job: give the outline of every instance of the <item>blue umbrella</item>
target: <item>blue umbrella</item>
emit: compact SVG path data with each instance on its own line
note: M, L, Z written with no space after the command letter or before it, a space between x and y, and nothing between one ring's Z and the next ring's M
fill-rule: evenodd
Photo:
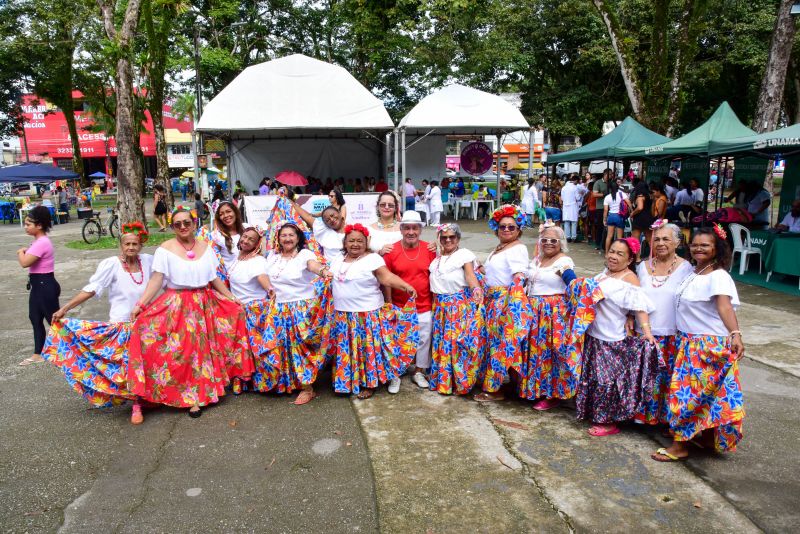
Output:
M105 178L108 176L104 173L99 171L89 175L90 178Z
M70 171L67 171L53 165L33 163L21 163L23 164L12 165L0 168L0 182L11 183L42 181L51 181L78 178L78 174Z

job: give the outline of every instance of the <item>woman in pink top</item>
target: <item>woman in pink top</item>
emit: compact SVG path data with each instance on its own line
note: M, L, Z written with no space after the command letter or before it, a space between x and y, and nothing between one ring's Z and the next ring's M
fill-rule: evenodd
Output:
M21 267L29 269L29 281L26 288L30 291L29 302L29 318L33 326L34 340L34 354L19 363L24 366L44 361L41 354L46 335L45 320L50 323L52 316L60 307L59 303L60 287L54 276L54 250L51 242L46 234L50 230L52 223L49 209L44 206L36 206L29 212L24 222L25 232L34 238L33 244L26 248L22 248L17 251L18 260Z

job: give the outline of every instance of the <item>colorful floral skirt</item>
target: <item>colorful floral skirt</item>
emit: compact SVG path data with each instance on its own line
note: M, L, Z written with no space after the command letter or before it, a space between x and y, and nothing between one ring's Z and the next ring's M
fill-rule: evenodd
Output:
M658 369L658 349L638 338L627 338L623 340L611 342L603 341L587 335L585 344L582 374L576 394L577 418L606 424L630 420L641 410L641 406L647 395L652 389Z
M273 303L271 310L273 327L264 335L275 342L273 348L266 351L253 351L256 370L253 376L253 385L256 390L263 392L273 391L280 393L288 393L314 383L318 373L326 361L322 348L324 341L330 334L331 298L313 299L282 303Z
M483 342L485 338L483 312L483 307L471 299L472 293L468 288L458 293L450 294L436 294L433 305L432 322L432 363L428 379L432 390L445 394L455 393L461 395L467 394L475 384L479 373L483 355Z
M677 352L669 390L667 416L676 441L687 441L706 429L715 429L715 448L720 451L734 451L742 437L742 422L744 417L743 398L739 378L738 364L729 348L726 337L688 334L679 331L676 337Z
M133 393L149 401L177 407L203 406L215 403L224 395L224 389L233 377L250 377L254 369L248 341L245 313L241 306L220 296L209 288L186 290L168 289L139 315L132 329L129 351L128 384Z
M528 351L524 356L520 368L519 396L531 400L543 397L547 398L568 399L574 396L578 380L579 362L570 358L572 352L565 349L569 339L567 301L565 295L531 296L530 301L533 317L527 345Z
M659 349L659 371L655 379L652 389L645 393L642 409L635 415L634 419L637 423L653 425L660 424L668 424L667 414L668 410L667 399L675 360L676 348L675 336L654 336Z
M74 390L82 395L94 406L105 407L122 404L127 399L134 399L135 395L127 389L127 378L128 342L131 331L131 323L123 322L114 323L65 319L52 323L41 354L45 359L59 367Z
M373 389L402 374L416 355L416 349L419 342L419 327L414 299L409 299L409 303L402 309L387 303L380 309L364 312L352 312L334 311L331 331L324 348L326 355L334 361L334 390L338 393L351 393L358 394L363 389Z
M527 351L527 339L532 318L530 304L520 282L516 282L510 288L502 287L489 287L486 292L485 304L486 338L485 349L486 353L481 372L483 378L482 389L488 392L498 392L511 369L519 372L524 356Z

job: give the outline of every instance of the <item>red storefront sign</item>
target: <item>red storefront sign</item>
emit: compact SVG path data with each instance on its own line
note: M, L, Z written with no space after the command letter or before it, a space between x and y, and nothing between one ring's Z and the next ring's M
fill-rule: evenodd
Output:
M24 95L22 104L27 147L31 154L31 159L47 156L53 159L71 158L73 151L65 116L62 110L34 95ZM86 129L94 123L90 113L74 110L81 154L85 158L97 157L101 158L106 156L106 134L102 132L91 132ZM146 111L145 131L140 135L140 146L144 156L155 156L155 140L150 114ZM193 126L189 120L179 121L171 114L171 106L164 104L164 129L176 129L184 133L190 132ZM116 142L112 135L108 137L108 154L114 158L117 154ZM78 91L73 91L73 98L79 103L82 99L82 94ZM21 146L24 156L26 143L22 141Z

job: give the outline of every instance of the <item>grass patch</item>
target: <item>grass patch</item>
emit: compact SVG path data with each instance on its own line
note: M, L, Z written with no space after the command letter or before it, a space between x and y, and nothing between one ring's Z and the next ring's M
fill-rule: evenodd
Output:
M83 239L67 242L65 246L72 249L81 250L92 250L115 249L119 249L119 242L114 238L110 236L103 236L97 243L91 244L86 243ZM156 246L173 237L172 232L151 232L148 240L145 246Z

